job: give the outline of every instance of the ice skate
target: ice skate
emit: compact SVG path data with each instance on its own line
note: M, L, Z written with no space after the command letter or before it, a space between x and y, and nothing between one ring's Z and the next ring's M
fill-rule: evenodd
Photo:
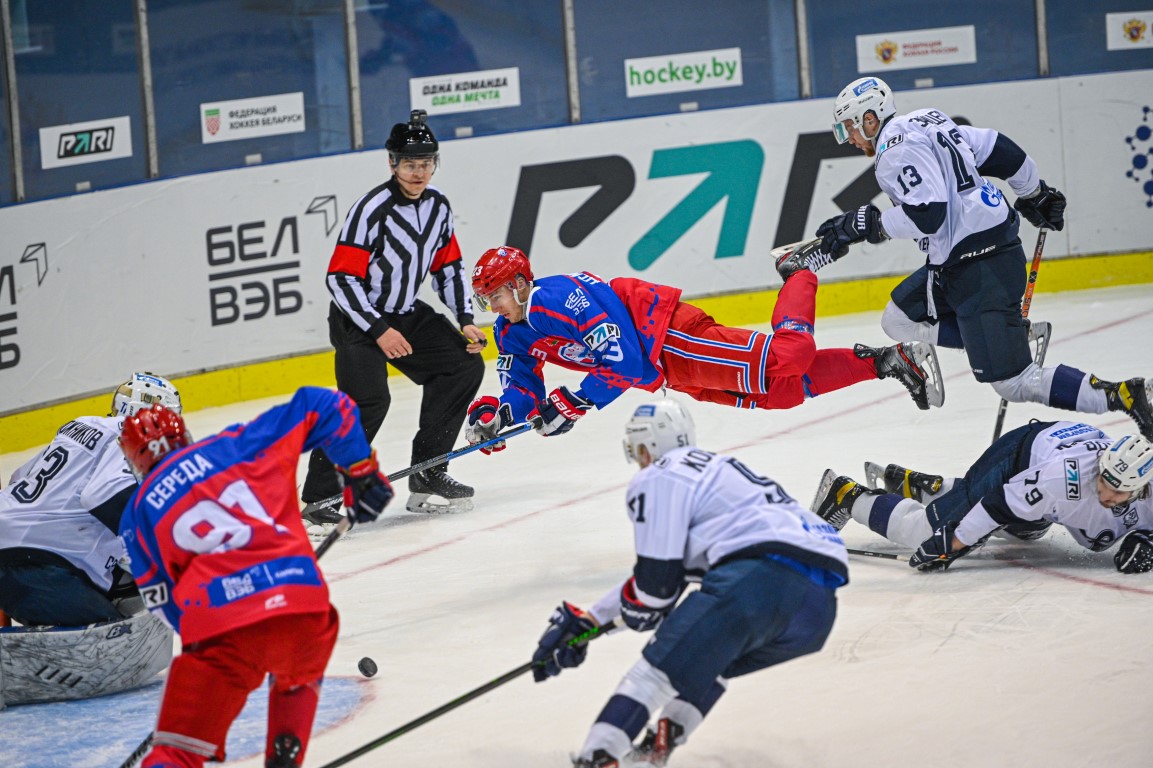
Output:
M1118 383L1106 382L1091 374L1090 385L1096 389L1105 390L1109 411L1120 411L1126 413L1136 422L1142 436L1149 440L1153 440L1153 408L1150 403L1153 398L1153 380L1134 378Z
M474 494L474 489L457 481L450 476L442 465L413 474L409 478L409 489L411 494L405 508L410 512L434 513L432 514L466 512L473 508L472 498Z
M1034 360L1037 365L1042 365L1044 362L1052 331L1052 324L1046 321L1030 321L1028 332L1028 340L1035 344L1035 349Z
M648 728L640 744L635 747L628 757L635 765L644 765L665 766L673 750L681 743L684 729L681 725L666 718L662 718L658 721L656 729Z
M591 758L573 757L572 764L574 768L620 768L621 764L618 760L610 755L604 750L598 749L593 754Z
M853 502L863 494L880 495L882 491L869 489L846 476L839 476L833 469L826 469L813 501L809 509L838 530L842 530L850 519Z
M815 272L839 258L821 249L821 237L807 241L801 241L773 249L770 253L774 259L775 266L783 281L799 271L804 270Z
M895 464L890 464L882 468L878 463L865 462L866 483L870 489L882 489L888 493L894 493L921 502L940 492L944 481L942 476L913 471Z
M302 519L307 533L311 539L324 539L334 530L336 526L345 516L342 510L343 498L341 493L316 502L307 503L302 512Z
M878 378L896 378L910 393L917 406L922 410L943 405L944 399L943 380L934 347L924 342L905 342L890 347L874 348L859 343L854 346L854 353L861 359L873 359Z

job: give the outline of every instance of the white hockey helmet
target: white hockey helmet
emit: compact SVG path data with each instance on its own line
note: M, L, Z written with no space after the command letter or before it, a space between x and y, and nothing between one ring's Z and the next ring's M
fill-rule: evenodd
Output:
M895 102L892 90L884 81L876 77L865 77L853 81L842 90L834 104L834 117L833 132L839 144L847 143L850 133L842 123L849 119L853 126L864 135L862 124L863 116L871 110L881 123L896 113ZM876 136L866 138L875 140Z
M1141 436L1128 435L1117 440L1101 453L1099 460L1099 474L1106 484L1117 491L1136 492L1145 488L1153 477L1153 444Z
M179 392L169 380L148 372L136 372L115 390L112 402L110 416L130 416L145 408L158 403L179 414L183 411Z
M654 461L675 448L695 445L695 426L689 413L679 402L669 399L656 402L639 405L626 425L623 445L627 460L631 462L638 460L637 447L644 445Z

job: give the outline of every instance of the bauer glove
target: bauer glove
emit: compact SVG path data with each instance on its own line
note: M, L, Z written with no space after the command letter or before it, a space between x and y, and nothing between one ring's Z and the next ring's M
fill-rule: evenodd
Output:
M497 397L483 396L473 401L468 408L465 435L466 440L472 445L489 441L496 437L503 428L510 425L513 420L511 408L508 404L502 404ZM486 455L506 449L506 442L501 440L479 450Z
M562 386L552 391L545 400L528 418L534 422L534 428L543 436L559 435L568 432L585 413L593 408L592 402L572 392L566 387Z
M552 676L559 675L562 669L576 667L585 661L587 654L587 638L579 643L569 646L569 641L596 629L597 625L588 614L578 607L565 602L554 611L550 619L550 626L540 638L537 649L532 658L534 680L538 683Z
M1064 213L1067 203L1065 195L1058 190L1048 186L1042 179L1037 190L1031 197L1019 197L1014 204L1014 208L1025 218L1037 228L1045 228L1061 231L1064 225Z
M1153 535L1148 531L1135 530L1124 537L1114 557L1114 564L1119 572L1129 574L1148 572L1153 569Z

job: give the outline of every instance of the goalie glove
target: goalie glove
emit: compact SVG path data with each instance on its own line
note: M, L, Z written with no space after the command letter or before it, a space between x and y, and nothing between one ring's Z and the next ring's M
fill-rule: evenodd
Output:
M568 645L572 639L596 629L597 625L588 614L578 607L565 602L555 610L550 618L550 626L540 638L537 649L532 658L534 680L538 683L552 676L559 675L562 669L576 667L583 663L587 655L587 640L574 645Z
M541 405L530 414L529 419L534 422L534 428L544 437L563 434L569 431L584 414L593 407L592 402L572 392L566 387L562 386L552 391Z
M909 561L909 566L922 571L945 570L957 559L966 555L975 548L971 546L963 546L954 552L955 531L959 524L958 521L950 521L937 529L929 539L925 540L911 557Z
M380 473L374 450L369 457L353 464L347 468L336 466L343 491L343 502L353 523L367 523L376 521L393 497L394 493L387 477Z
M502 404L498 398L491 396L484 396L474 400L468 409L465 438L472 445L489 441L496 437L503 428L510 425L513 420L511 408L508 404ZM506 449L506 442L502 440L479 450L486 455Z
M1153 570L1153 533L1148 531L1134 530L1124 537L1114 557L1114 565L1119 572L1128 574L1143 573Z
M623 585L620 595L621 613L622 619L627 626L635 631L642 632L655 630L675 606L675 599L665 607L657 608L648 606L639 600L635 588L635 577L630 577Z
M875 245L889 239L882 226L880 209L871 204L866 204L853 211L848 211L838 216L829 219L816 229L816 235L822 238L821 249L828 253L843 253L848 246L865 240Z
M1067 203L1065 195L1058 190L1047 185L1042 179L1038 188L1031 196L1018 198L1014 204L1014 208L1025 218L1037 228L1045 228L1061 231L1064 225L1064 213Z

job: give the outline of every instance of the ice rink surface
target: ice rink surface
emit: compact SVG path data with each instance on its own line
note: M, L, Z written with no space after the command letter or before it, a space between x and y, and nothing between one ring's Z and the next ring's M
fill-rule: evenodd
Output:
M892 765L1136 768L1153 763L1153 575L1118 575L1110 553L1090 553L1057 528L1039 542L992 541L942 574L919 574L898 561L851 557L851 584L839 591L839 617L823 652L734 681L703 726L669 764L681 768L887 768ZM568 435L545 440L532 433L512 439L502 454L465 456L451 466L454 477L477 487L476 508L468 514L431 516L405 513L406 484L379 523L357 528L322 561L343 626L328 674L355 678L358 659L370 655L381 668L352 715L316 733L305 765L317 767L528 661L552 610L562 599L587 606L630 572L633 562L631 529L622 494L633 471L620 450L621 428L636 405L654 396L632 391L604 411L587 415ZM947 400L943 409L919 412L896 381L869 382L821 397L790 411L742 411L688 401L702 448L734 454L807 505L826 466L861 479L864 460L960 475L990 442L999 398L988 386L975 383L961 353L941 350ZM350 765L455 768L563 768L626 669L633 663L647 637L626 631L595 641L585 665L539 685L522 677L356 760ZM1048 364L1064 363L1112 380L1153 375L1153 286L1037 295L1030 316L1054 323ZM385 471L407 467L420 389L397 382L390 415L375 443ZM877 313L817 320L820 347L886 344ZM274 405L280 398L187 414L193 435L199 438ZM1032 419L1078 418L1040 405L1010 405L1005 431ZM900 550L854 522L842 532L848 546L892 553ZM1137 431L1128 417L1107 414L1083 417L1115 437ZM68 730L68 707L56 707L46 729ZM5 478L32 450L0 457ZM569 372L548 368L549 387L579 380ZM482 393L496 393L496 375L490 363ZM227 765L258 768L263 758L253 755ZM15 738L0 718L9 756Z

